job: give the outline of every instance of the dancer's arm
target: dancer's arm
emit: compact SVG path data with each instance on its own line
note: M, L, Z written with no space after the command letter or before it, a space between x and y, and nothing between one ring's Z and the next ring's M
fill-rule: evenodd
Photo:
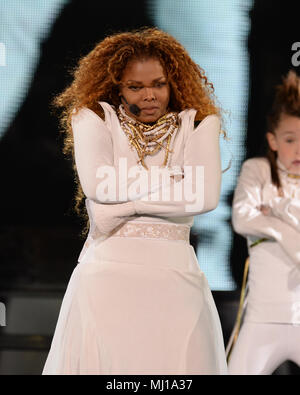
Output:
M247 161L243 164L234 196L232 215L232 222L235 231L244 236L257 236L259 239L265 237L278 242L294 262L300 263L300 234L291 226L280 219L272 216L268 216L263 214L260 208L263 203L261 193L264 183L262 167L259 165L260 161L256 159L252 159Z
M271 208L271 215L276 217L287 223L293 227L300 233L300 200L298 199L283 197L278 197L272 200L270 210Z
M157 192L150 193L147 197L134 201L134 205L137 213L141 215L148 214L164 217L175 217L192 216L213 210L217 207L220 195L221 179L221 166L219 142L220 126L219 118L215 115L209 115L201 122L196 129L190 131L184 148L184 169L183 178L176 182L172 177L169 184L165 185L160 188L161 195L159 197Z
M135 214L146 215L144 214L160 217L174 217L191 216L203 213L212 210L217 206L220 194L221 178L221 170L219 142L220 122L217 116L212 115L205 118L195 130L190 131L184 149L184 171L183 178L176 182L174 178L169 178L169 182L161 184L143 198L125 203L115 204L100 204L96 199L89 199L88 204L94 218L98 219L100 228L104 220L113 216L121 217ZM107 150L109 151L109 140L107 137ZM181 196L176 196L176 192L181 191Z
M72 127L74 142L74 146L75 162L81 186L84 193L87 198L97 203L114 204L122 203L137 200L144 196L148 195L149 191L157 189L160 184L151 186L147 170L140 166L136 166L130 170L138 172L129 178L129 168L124 168L127 162L127 158L122 158L116 165L114 162L114 152L113 143L110 131L103 120L94 112L84 106L77 114L72 116ZM136 181L137 177L141 187L139 191L131 187Z

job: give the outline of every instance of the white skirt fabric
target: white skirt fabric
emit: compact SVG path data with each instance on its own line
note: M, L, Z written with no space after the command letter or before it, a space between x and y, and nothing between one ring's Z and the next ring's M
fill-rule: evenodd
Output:
M207 374L214 375L227 374L227 368L222 331L218 314L206 278L200 269L193 247L185 240L164 240L157 238L113 236L101 241L96 239L89 247L83 259L77 266L72 275L64 297L50 351L43 371L44 375L48 374L77 375L84 374L107 375L175 375L180 374L203 375Z

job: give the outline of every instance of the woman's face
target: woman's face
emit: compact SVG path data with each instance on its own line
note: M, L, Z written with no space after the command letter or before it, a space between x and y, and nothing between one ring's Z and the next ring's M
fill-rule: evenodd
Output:
M129 62L124 70L121 81L120 94L124 107L127 113L135 118L139 121L145 123L151 123L156 121L167 112L167 110L170 98L170 88L163 68L159 60L150 57L149 59L135 60ZM141 112L133 114L129 108L133 104L139 107L140 111Z
M274 151L277 151L277 154L280 161L285 167L290 172L296 174L300 174L300 119L299 117L282 114L279 123L277 127L273 133L267 133L267 137L270 148Z

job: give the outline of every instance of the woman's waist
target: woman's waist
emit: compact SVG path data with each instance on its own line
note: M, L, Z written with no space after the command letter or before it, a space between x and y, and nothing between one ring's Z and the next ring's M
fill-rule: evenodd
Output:
M138 223L134 222L125 224L112 234L104 239L87 240L86 245L86 249L82 253L79 262L88 262L101 265L103 263L126 263L151 267L171 268L174 270L195 271L199 271L199 267L195 263L192 247L189 242L189 227L183 225L165 224L152 224Z
M192 226L194 222L194 218L193 216L187 217L163 217L148 215L136 215L132 217L131 216L130 222L139 223L159 223L159 224L163 223L168 224L183 225L187 226L192 227Z
M137 219L133 220L127 222L113 231L108 237L138 238L151 239L166 240L181 241L189 243L190 231L190 226L186 224L181 224L169 222L153 221L142 218Z
M101 244L101 248L104 244L106 245L108 240L116 241L120 240L129 241L133 240L135 243L144 241L155 242L154 246L158 246L159 241L162 243L173 242L172 244L190 245L190 232L191 226L185 223L181 223L175 222L176 218L172 218L174 222L167 221L166 218L163 222L161 218L145 217L138 217L131 219L115 229L109 234L101 234L95 223L91 223L90 231L78 259L78 263L82 261L88 250L92 247L94 248ZM149 243L147 243L147 248L149 247ZM130 247L128 242L128 249Z

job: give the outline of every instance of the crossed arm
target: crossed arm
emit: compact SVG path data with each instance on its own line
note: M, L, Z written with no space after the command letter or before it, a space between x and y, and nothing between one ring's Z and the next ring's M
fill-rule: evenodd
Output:
M111 226L106 225L107 229L126 220L133 215L151 215L161 217L176 217L197 215L214 209L218 205L221 183L221 166L219 144L220 121L217 116L211 115L205 118L196 129L189 131L184 148L184 170L179 178L171 172L167 173L167 180L149 184L149 178L143 185L144 189L143 193L135 191L133 187L135 180L121 180L119 176L119 169L114 163L114 154L111 133L102 119L89 109L83 108L72 119L72 124L74 140L75 160L80 181L83 191L87 198L87 205L90 213L101 229L105 222L110 222ZM115 193L107 200L107 194L103 194L103 189L99 189L99 180L96 176L101 168L114 170ZM130 188L130 200L120 200L118 196L126 196Z
M292 226L291 222L295 221L297 214L297 210L293 211L294 219L286 220L286 216L277 203L277 216L272 210L268 213L261 209L262 204L261 191L264 181L262 175L261 169L258 164L257 160L247 160L243 165L235 192L233 201L232 220L233 226L236 232L244 236L257 236L259 239L265 237L277 241L294 262L300 263L300 233L297 226ZM282 200L283 207L289 202Z

